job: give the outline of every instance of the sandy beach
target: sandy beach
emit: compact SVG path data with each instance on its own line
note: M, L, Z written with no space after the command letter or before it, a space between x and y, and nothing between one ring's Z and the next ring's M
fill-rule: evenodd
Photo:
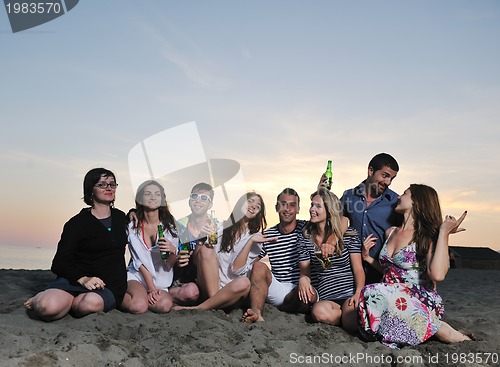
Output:
M250 325L240 322L242 311L235 310L228 314L221 311L185 311L159 315L151 313L136 316L114 310L106 314L95 314L79 319L68 316L59 321L48 323L30 319L22 305L25 300L44 288L55 277L49 270L0 270L0 284L4 285L0 295L1 355L0 366L127 366L287 366L292 365L311 366L494 366L500 363L500 271L486 270L451 269L446 280L437 286L446 304L445 320L455 327L472 331L478 340L448 346L433 339L417 347L393 350L377 342L365 342L357 336L351 336L338 327L310 323L303 315L285 314L266 304L265 311L266 322Z

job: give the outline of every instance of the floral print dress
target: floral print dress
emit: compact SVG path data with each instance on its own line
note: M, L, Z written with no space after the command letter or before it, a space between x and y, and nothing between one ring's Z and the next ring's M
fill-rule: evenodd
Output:
M383 283L369 284L363 288L359 301L360 330L362 335L369 340L379 340L384 344L393 348L399 348L405 345L416 345L424 342L438 331L442 324L441 319L444 313L444 307L442 299L433 288L433 284L426 278L426 270L421 268L417 259L415 243L411 243L394 254L392 258L388 255L386 247L387 239L380 253L379 259L384 269Z

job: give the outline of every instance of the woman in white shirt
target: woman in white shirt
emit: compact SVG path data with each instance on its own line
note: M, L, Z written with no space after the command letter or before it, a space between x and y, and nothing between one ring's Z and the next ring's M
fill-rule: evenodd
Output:
M175 310L188 309L226 309L237 305L248 296L250 289L250 281L248 276L254 262L258 258L262 242L276 240L268 238L259 231L266 229L265 208L264 201L260 195L253 191L242 196L236 204L230 217L219 230L219 236L217 244L212 248L205 246L198 246L195 251L195 257L198 268L198 285L206 300L198 306L190 307L175 306Z
M174 217L171 213L167 204L164 189L158 182L151 180L143 183L139 188L136 195L137 225L131 222L128 227L129 248L131 255L131 261L128 267L127 276L128 284L127 291L122 304L123 310L136 314L143 313L149 310L158 313L166 313L170 311L173 303L172 297L168 291L173 279L173 266L175 265L178 240ZM164 236L159 239L158 226L162 227ZM162 259L161 252L167 252L167 259Z

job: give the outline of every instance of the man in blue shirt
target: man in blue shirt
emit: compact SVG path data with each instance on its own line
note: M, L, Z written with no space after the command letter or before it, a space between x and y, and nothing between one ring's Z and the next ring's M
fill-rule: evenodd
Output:
M343 213L345 221L344 227L347 227L347 218L349 221L349 225L357 230L360 236L362 243L371 233L376 238L376 244L370 250L370 256L377 258L383 245L385 232L389 227L400 225L402 217L393 211L398 201L398 194L388 188L399 171L399 166L396 160L390 155L386 153L380 153L373 157L368 166L368 174L366 179L356 187L345 191L340 199L343 206ZM366 284L380 282L382 275L372 267L365 263L366 280Z

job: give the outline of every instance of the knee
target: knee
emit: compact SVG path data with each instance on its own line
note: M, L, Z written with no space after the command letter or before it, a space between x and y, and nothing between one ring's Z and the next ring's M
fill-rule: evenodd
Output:
M155 310L161 313L168 313L171 309L173 305L173 300L171 296L170 295L162 299L161 303L157 306L159 306L157 310Z
M252 271L253 272L257 274L266 274L269 270L268 266L264 263L260 261L257 261L253 264Z
M264 280L264 279L270 283L271 279L271 274L270 270L266 264L262 262L258 261L253 264L251 276L252 281L260 280Z
M148 309L148 302L144 300L134 300L127 305L127 310L129 313L136 314L140 314L145 313Z
M251 285L249 278L245 276L243 276L238 278L234 281L234 285L233 291L241 296L245 296L249 293Z
M184 285L182 290L183 292L183 297L186 301L190 301L193 302L199 299L199 290L198 286L194 283L189 283Z
M340 309L341 308L337 309L333 308L325 304L319 303L314 305L311 311L311 316L315 321L332 325L339 325L342 313Z
M61 310L61 304L60 300L59 300L54 297L40 297L34 299L33 308L38 316L42 318L50 318L57 315Z
M104 303L103 299L99 296L96 297L93 293L88 293L79 303L78 301L77 311L85 315L91 313L100 312L104 310Z
M201 246L199 250L198 250L196 254L197 264L199 260L200 261L206 261L208 260L217 258L217 255L214 249L209 248L205 246Z

